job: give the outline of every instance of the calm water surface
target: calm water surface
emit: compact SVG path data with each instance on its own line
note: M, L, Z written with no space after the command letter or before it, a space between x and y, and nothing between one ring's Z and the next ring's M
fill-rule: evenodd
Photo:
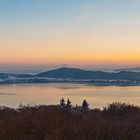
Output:
M64 83L58 84L50 83L52 84L26 84L6 85L0 85L0 105L4 105L13 107L17 107L20 104L58 104L60 99L63 97L67 100L69 98L72 102L73 105L77 105L76 104L80 105L83 99L86 99L89 103L91 108L92 107L99 107L99 108L107 105L107 103L111 103L116 101L134 104L140 106L140 86L136 86L132 87L131 86L127 87L107 86L97 86L81 84L73 84L69 83L65 84Z

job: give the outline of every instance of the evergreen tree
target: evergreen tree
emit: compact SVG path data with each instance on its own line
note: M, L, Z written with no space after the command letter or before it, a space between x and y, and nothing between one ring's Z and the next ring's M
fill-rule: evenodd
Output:
M82 110L86 111L89 110L89 105L87 101L85 99L82 104Z
M65 106L65 101L63 97L60 101L60 107L64 108Z
M71 102L68 98L67 102L67 106L66 104L67 108L71 108L72 107Z

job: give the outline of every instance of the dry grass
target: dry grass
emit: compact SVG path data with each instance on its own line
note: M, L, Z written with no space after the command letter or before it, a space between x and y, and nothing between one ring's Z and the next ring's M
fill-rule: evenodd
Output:
M17 109L15 109L4 107L0 107L0 140L140 140L140 108L135 106L118 103L114 103L109 105L102 110L97 109L85 111L78 109L73 108L72 111L67 109L62 109L57 106L23 106Z

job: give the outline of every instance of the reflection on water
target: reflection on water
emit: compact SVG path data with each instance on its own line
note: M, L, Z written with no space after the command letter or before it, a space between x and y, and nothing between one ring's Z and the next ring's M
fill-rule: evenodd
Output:
M0 93L0 97L2 95L15 95L17 94L11 93Z
M76 104L80 105L84 98L85 99L89 102L89 103L91 107L102 107L107 105L107 103L111 103L116 101L120 102L124 102L133 104L138 105L140 106L140 86L128 87L108 86L97 86L81 84L62 83L60 84L53 83L49 84L27 84L7 85L0 85L0 104L3 105L9 106L16 107L21 103L26 104L58 104L60 99L63 97L68 100L68 98L72 101L73 105L77 105ZM14 95L15 96L10 96L10 95Z

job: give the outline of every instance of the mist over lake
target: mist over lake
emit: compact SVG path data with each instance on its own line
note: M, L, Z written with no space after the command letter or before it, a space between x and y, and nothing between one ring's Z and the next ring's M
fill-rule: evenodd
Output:
M132 104L140 106L140 86L128 86L124 87L120 86L96 86L89 84L83 84L63 83L52 83L48 84L18 84L4 85L0 85L0 104L5 106L16 107L20 104L48 104L46 105L53 104L59 104L59 100L63 97L66 101L69 98L72 102L73 105L77 105L75 104L81 105L82 102L85 98L89 103L91 108L95 108L96 107L100 108L107 105L107 103L111 103L116 101L119 102L123 102Z

